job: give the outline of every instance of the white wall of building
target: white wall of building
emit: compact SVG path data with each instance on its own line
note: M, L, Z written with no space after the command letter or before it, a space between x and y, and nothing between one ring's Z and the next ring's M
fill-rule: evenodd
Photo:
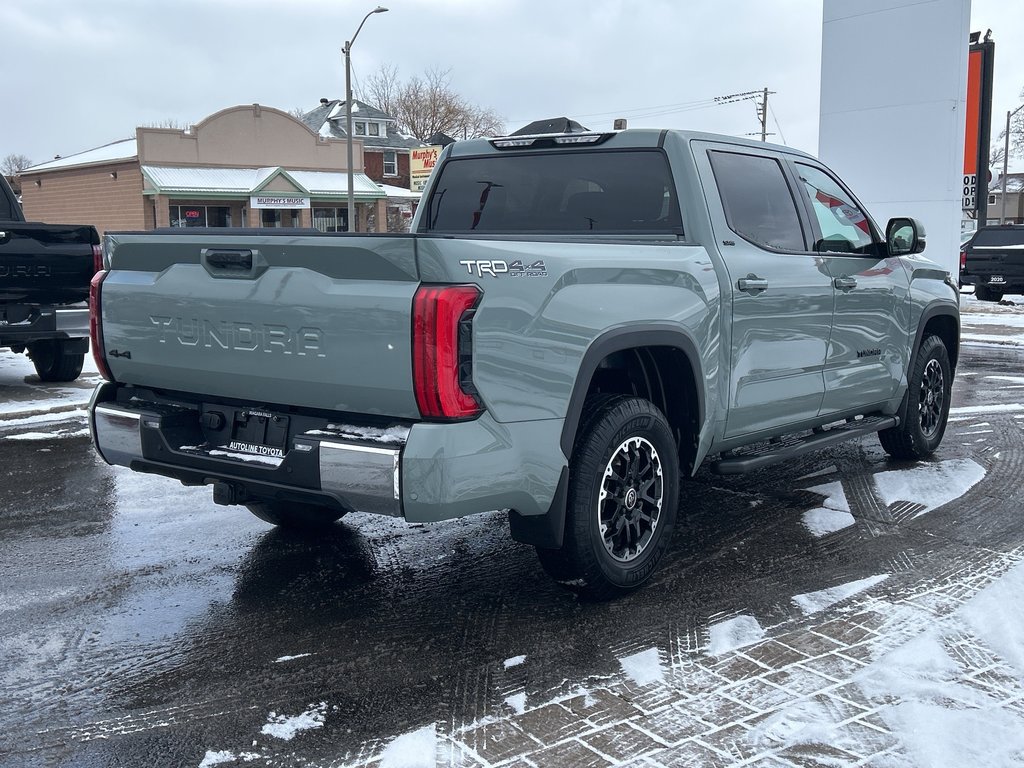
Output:
M890 216L910 215L922 222L927 232L927 256L955 274L958 269L969 34L971 0L824 0L819 141L819 157L843 178L883 229Z

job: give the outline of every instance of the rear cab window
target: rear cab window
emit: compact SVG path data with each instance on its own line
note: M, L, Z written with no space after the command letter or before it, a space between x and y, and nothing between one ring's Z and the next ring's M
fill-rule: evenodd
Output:
M500 154L450 159L442 167L427 204L425 231L456 234L476 233L485 234L683 234L678 202L667 158L661 150L611 150Z
M969 242L970 247L992 248L1011 247L1011 246L1024 247L1024 227L1003 227L999 228L980 228Z

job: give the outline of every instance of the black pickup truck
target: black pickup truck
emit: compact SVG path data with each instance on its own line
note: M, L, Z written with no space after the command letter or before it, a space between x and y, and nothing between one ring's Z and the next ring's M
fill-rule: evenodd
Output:
M976 298L983 301L1000 302L1005 294L1024 294L1024 225L1008 224L980 227L975 235L963 247L961 253L961 284L974 285Z
M26 222L19 203L4 178L0 175L0 348L10 348L16 353L27 352L42 381L72 381L81 373L85 355L89 348L89 321L88 302L91 280L101 259L100 239L94 226Z

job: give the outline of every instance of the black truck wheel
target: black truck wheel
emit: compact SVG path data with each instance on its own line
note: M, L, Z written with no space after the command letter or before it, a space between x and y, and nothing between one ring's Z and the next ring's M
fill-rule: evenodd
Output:
M1003 298L1003 292L991 288L983 285L978 285L975 289L975 296L978 300L990 302L1000 302Z
M679 487L678 452L670 426L662 412L647 400L619 395L599 395L587 401L571 459L565 536L562 550L538 550L539 560L551 576L591 599L609 599L637 588L651 576L669 544L677 515Z
M948 352L941 339L934 335L927 335L923 339L910 375L905 416L900 425L877 433L882 447L892 457L898 459L917 460L929 455L937 449L944 435L950 407L952 375Z
M34 342L28 346L28 354L41 381L46 382L66 382L76 380L81 373L85 356L83 352L67 352L68 341L59 339Z
M277 501L265 501L246 504L247 509L258 518L273 525L294 530L308 530L326 527L343 517L346 512L329 507L310 504L283 502Z

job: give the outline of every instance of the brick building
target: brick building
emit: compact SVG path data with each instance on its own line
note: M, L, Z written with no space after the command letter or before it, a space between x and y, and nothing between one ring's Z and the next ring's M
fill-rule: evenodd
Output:
M419 200L419 194L410 192L410 150L428 145L414 137L400 133L397 128L395 118L365 102L353 98L352 105L353 138L363 143L365 174L382 187L388 195L387 207L390 221L399 213L408 218ZM302 120L312 130L323 136L342 140L346 139L346 102L342 100L330 100L323 98L318 107L305 113Z
M139 230L170 226L250 226L254 227L315 226L324 231L345 231L347 219L346 141L311 131L306 124L279 110L255 104L224 109L185 130L137 127L135 137L27 168L21 172L22 204L27 218L40 221L89 223L101 230ZM358 231L381 229L386 216L385 192L363 172L363 143L358 139L353 142L355 195Z

